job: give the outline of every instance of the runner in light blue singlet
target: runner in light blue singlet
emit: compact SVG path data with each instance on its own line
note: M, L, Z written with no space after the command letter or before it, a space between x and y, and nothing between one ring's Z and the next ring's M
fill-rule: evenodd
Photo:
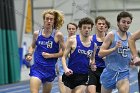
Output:
M110 48L116 47L115 46L117 41L121 40L122 42L122 47L117 49L117 50L110 54L111 55L106 56L106 60L105 61L106 67L101 75L101 83L104 87L108 89L112 89L116 88L116 82L120 80L125 78L129 78L129 64L131 61L131 55L130 50L128 46L128 37L130 36L130 32L127 32L127 38L126 40L122 40L117 34L117 31L113 31L114 35L114 40L111 45Z

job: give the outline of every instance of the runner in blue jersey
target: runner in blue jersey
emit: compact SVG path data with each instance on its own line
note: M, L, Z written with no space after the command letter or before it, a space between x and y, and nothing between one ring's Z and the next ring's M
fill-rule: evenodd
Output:
M119 13L117 17L117 22L118 30L116 30L109 32L105 38L103 43L101 47L99 52L99 56L104 57L106 56L105 63L106 67L103 71L100 78L100 81L102 85L101 89L101 93L111 93L113 88L114 89L117 88L119 93L129 93L129 70L131 59L131 55L130 50L128 44L128 37L130 36L130 32L127 32L133 19L131 14L127 12L123 11L124 12Z
M57 58L62 56L64 48L64 40L63 35L59 30L62 26L64 22L63 13L57 10L49 9L43 13L43 19L44 23L43 28L39 30L34 32L33 36L33 40L31 46L30 46L28 55L26 58L27 61L31 61L33 52L34 54L34 64L31 66L30 71L30 87L31 93L39 93L39 90L42 83L43 85L43 93L50 93L52 88L51 83L54 79L56 77L55 72L55 65L57 61ZM62 51L59 50L61 47Z
M97 67L96 71L92 71L92 69L89 74L90 74L88 85L87 89L87 93L94 93L95 88L96 88L96 92L100 93L101 91L100 76L102 72L105 67L105 63L103 58L99 56L98 57L98 53L100 49L100 47L102 44L106 34L107 29L108 30L107 28L109 27L107 23L106 25L106 21L107 21L105 17L101 16L99 16L95 18L95 28L96 32L95 33L97 34L95 34L91 37L93 42L95 42L97 47L96 56L95 54L95 59L96 67Z
M71 90L67 87L66 87L62 81L62 76L64 72L62 64L62 60L60 57L58 60L58 65L57 63L59 71L58 78L58 82L60 93L71 93ZM78 26L77 25L77 24L71 22L67 24L67 26L68 36L64 37L64 40L66 43L67 39L76 34ZM68 62L68 59L67 60Z
M133 64L137 66L140 66L140 54L139 56L136 48L136 43L135 45L136 40L140 39L140 30L139 30L135 32L134 32L131 37L130 36L128 43L129 41L129 45L133 58ZM138 79L139 93L140 91L140 67L139 69L138 75Z
M95 52L94 41L93 43L90 39L90 34L92 30L94 24L93 23L92 19L85 17L80 20L78 25L80 32L80 34L79 35L75 35L71 37L67 40L66 47L64 54L62 58L62 62L65 73L62 77L62 81L63 81L65 86L69 87L72 91L72 93L84 93L87 86L86 87L86 83L88 82L88 75L90 63L91 65L92 63L91 67L94 71L96 69L94 63L95 65L95 59L94 59L96 50ZM70 53L69 62L68 60L68 65L67 67L66 60L67 58Z

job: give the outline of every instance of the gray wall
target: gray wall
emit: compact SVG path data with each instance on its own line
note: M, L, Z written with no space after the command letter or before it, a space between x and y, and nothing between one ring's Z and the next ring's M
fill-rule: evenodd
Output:
M18 34L17 38L18 36L18 43L19 47L20 47L22 39L23 33L22 35L23 30L23 26L24 22L23 21L25 17L24 13L25 11L25 1L23 0L14 0L15 7L15 11L16 23L17 36Z
M129 30L133 33L135 31L139 29L140 29L139 25L140 23L139 19L140 13L140 0L33 0L33 18L34 22L33 26L34 30L36 30L40 28L43 22L42 17L42 13L45 9L54 8L63 11L65 15L65 23L62 28L61 30L65 35L67 34L66 27L67 23L71 22L72 21L78 23L79 19L86 16L90 17L94 20L96 16L97 16L101 15L106 17L111 23L111 29L115 29L117 28L116 23L116 18L118 13L124 10L126 10L133 14L133 21L131 26ZM24 16L25 8L25 1L27 0L15 0L15 10L20 12L21 14L16 13L16 19L18 36L18 40L19 46L22 46L22 44L25 40L28 44L27 46L29 46L31 42L32 34L25 34L23 30L24 26L24 18L26 17L21 15L23 14ZM139 51L140 49L140 41L138 41L137 44ZM94 31L93 32L94 34Z

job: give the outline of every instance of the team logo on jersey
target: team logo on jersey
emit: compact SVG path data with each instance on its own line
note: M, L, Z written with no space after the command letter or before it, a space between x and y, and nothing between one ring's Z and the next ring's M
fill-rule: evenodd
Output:
M53 41L52 43L52 41L48 41L47 46L47 48L52 48Z
M86 55L89 57L91 57L93 52L93 50L88 50L88 51L80 49L78 49L78 53Z
M38 44L41 45L46 45L48 49L49 48L52 48L53 42L51 41L38 41Z
M129 47L127 46L123 46L120 48L118 48L118 53L122 55L123 57L127 57L128 56L127 52L129 49Z

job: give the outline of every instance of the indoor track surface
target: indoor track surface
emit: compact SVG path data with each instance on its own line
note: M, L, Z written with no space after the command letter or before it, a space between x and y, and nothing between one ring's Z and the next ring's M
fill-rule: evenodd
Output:
M0 85L0 93L30 93L29 80L25 81L23 81L12 84L2 85ZM137 70L138 69L134 68L130 70L130 74L131 72L130 77L130 93L139 93L138 90L138 85L137 74ZM51 93L60 93L58 89L57 81L57 77L54 81L53 88ZM111 93L118 93L117 90L115 90ZM42 90L40 89L39 93L42 93Z

